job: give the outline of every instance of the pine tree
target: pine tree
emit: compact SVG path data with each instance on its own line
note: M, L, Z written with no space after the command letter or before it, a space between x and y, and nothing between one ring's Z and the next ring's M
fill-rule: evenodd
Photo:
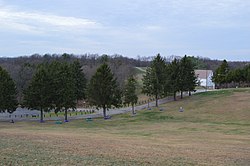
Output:
M165 70L166 64L164 59L158 54L154 59L151 64L149 68L147 68L146 73L147 74L143 76L143 86L142 91L143 93L148 95L149 96L154 96L156 100L156 107L158 107L158 98L165 94L164 93L165 76Z
M131 76L132 77L129 77L125 85L124 94L124 104L129 104L127 105L131 104L132 108L132 114L135 114L134 107L135 103L136 104L138 100L138 98L136 94L136 85L137 83L135 79Z
M92 77L89 84L88 89L88 100L91 105L95 105L97 108L101 108L103 109L103 113L104 119L106 116L106 111L113 106L115 107L119 107L122 101L121 100L121 92L118 86L116 79L111 71L110 67L105 63L98 68L96 72Z
M6 70L4 70L0 65L0 112L4 112L6 111L10 113L13 113L16 109L18 105L17 100L17 92L16 87L14 82Z
M166 80L168 89L167 91L171 93L173 93L174 97L174 100L176 100L176 94L179 90L180 92L180 61L176 59L175 59L171 62L172 63L168 65L166 73L167 73L167 82Z
M214 82L219 85L219 87L223 84L227 83L227 78L226 80L227 76L228 72L229 74L229 68L228 64L226 60L223 60L222 64L217 68L214 76L213 79Z
M189 76L187 81L188 87L188 89L187 89L189 93L189 96L191 96L191 92L195 90L195 88L198 84L198 80L196 75L195 74L194 68L193 71L192 69L189 73Z
M84 73L83 72L82 67L79 61L77 60L76 62L75 60L71 66L73 71L73 78L75 81L76 92L75 93L77 100L81 100L86 98L86 91L87 81Z
M33 65L29 63L24 63L21 67L18 73L17 86L18 96L18 100L21 104L23 97L23 91L28 88L29 83L31 80L35 70L35 65Z
M53 98L52 98L54 91L53 83L53 79L49 73L48 68L49 70L49 65L46 63L38 66L37 70L31 81L31 82L28 87L24 92L24 97L23 106L28 108L29 109L33 109L40 110L40 122L44 122L43 119L44 114L43 116L44 111L49 111L53 106Z
M74 71L72 67L72 66L65 62L60 63L56 62L54 62L55 64L52 63L51 65L54 65L55 69L51 72L54 72L54 74L53 78L55 87L54 88L55 93L54 91L53 103L55 107L55 111L64 110L65 116L65 122L68 122L68 119L67 114L69 109L75 109L76 107L77 94L77 90L78 90L76 86L77 85L77 81L74 76Z
M67 113L70 108L75 109L76 107L77 94L76 81L73 66L69 65L68 63L64 62L52 61L54 62L41 64L38 68L28 88L24 94L24 101L23 105L28 108L40 110L41 114L41 122L43 122L43 112L48 110L54 109L56 114L59 111L64 110L65 114L65 122L69 121L68 120Z
M248 65L244 68L244 74L245 80L249 85L250 83L250 64Z
M191 60L192 59L188 58L186 55L181 59L180 64L180 80L179 84L180 86L181 98L183 98L183 92L185 91L189 91L189 95L191 95L191 93L190 92L194 90L196 85L197 85L197 77L195 75L194 69L194 65Z

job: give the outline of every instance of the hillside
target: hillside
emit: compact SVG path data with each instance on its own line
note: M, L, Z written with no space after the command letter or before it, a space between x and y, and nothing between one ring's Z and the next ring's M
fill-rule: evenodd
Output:
M35 54L35 55L23 57L7 58L0 58L0 66L7 70L11 76L14 80L16 84L18 92L18 100L21 101L22 95L22 91L27 88L30 81L38 65L45 62L60 61L66 61L70 63L78 59L83 67L83 71L85 74L87 79L90 80L91 76L95 73L97 69L103 61L103 57L96 54L87 54L76 56L77 55L67 54L58 55L54 54L52 55L48 54L42 55ZM121 87L123 86L124 82L129 75L133 74L133 68L136 66L148 66L149 62L142 60L138 60L121 56L122 55L113 55L108 57L108 63L112 71L117 78L117 80Z
M87 79L89 80L94 73L98 67L103 61L103 56L96 54L89 54L77 55L69 54L63 53L65 54L48 54L42 55L36 54L29 56L18 57L10 58L0 58L0 66L7 70L16 83L17 88L18 92L18 100L21 101L22 97L22 90L26 89L35 71L36 66L44 62L59 61L63 61L72 62L76 60L79 60L82 66ZM121 87L123 86L125 81L129 75L136 73L141 77L144 72L145 72L145 68L149 65L153 57L138 57L137 59L125 57L120 55L108 55L108 62L119 83ZM197 57L191 57L196 69L204 69L215 70L223 62L216 60L211 60L207 58ZM248 62L228 62L229 66L233 69L237 68L241 68L250 63ZM169 62L175 58L181 58L178 56L166 57L166 61ZM136 70L133 69L136 68Z
M13 124L5 123L1 123L0 134L0 160L2 165L244 165L249 165L250 161L249 155L250 147L250 89L233 89L201 93L175 102L171 102L160 106L163 111L156 109L139 111L135 117L128 114L113 116L111 120L95 119L91 122L80 120L73 121L59 125L49 122L42 124L35 122L21 122ZM179 112L180 107L184 107L184 112Z

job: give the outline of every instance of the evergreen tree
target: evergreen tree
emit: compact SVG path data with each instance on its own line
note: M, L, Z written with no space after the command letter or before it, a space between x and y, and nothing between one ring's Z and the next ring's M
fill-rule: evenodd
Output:
M233 69L235 70L230 70L226 75L226 77L224 83L230 83L230 87L231 86L235 87L236 85L240 87L242 86L240 85L242 85L246 86L245 85L249 86L250 80L250 65L248 65L243 68Z
M250 64L248 65L244 68L244 74L245 80L249 85L250 83Z
M189 96L191 96L191 92L196 90L195 89L195 88L198 84L198 80L196 74L195 76L195 72L196 71L192 70L189 72L189 76L187 81L188 85L188 88Z
M6 70L4 70L0 65L0 112L4 112L6 111L10 113L13 113L16 109L18 105L17 100L17 92L16 87L14 82Z
M164 59L158 54L154 59L151 64L149 68L147 68L146 73L143 77L143 86L142 91L143 93L148 95L149 96L154 96L156 100L156 107L158 107L158 100L163 94L164 96L164 86L166 77L165 76L165 70L166 64Z
M124 94L124 104L129 104L127 105L131 104L132 108L132 114L135 114L134 107L135 103L136 104L138 100L138 98L136 94L136 85L137 83L135 79L131 76L132 77L129 77L125 85Z
M202 58L192 56L188 56L187 59L190 60L193 65L193 68L196 69L201 69L199 70L204 69L204 71L207 67L208 69L208 65L204 63L204 60L200 59Z
M53 74L53 83L54 87L53 104L55 108L55 112L59 111L60 110L64 110L65 114L65 122L69 122L68 121L67 113L70 108L75 110L76 106L77 94L79 92L76 86L77 86L77 79L75 79L74 70L71 65L65 62L60 63L58 62L53 62L51 63L51 67Z
M26 63L22 65L18 73L17 86L18 84L17 88L18 92L18 100L21 104L23 97L23 91L28 88L29 83L31 80L35 70L35 65L29 64L31 63Z
M222 64L217 68L215 74L213 78L213 81L220 86L223 84L227 83L227 75L229 72L229 68L228 64L226 60L223 60Z
M173 93L174 97L174 100L176 100L176 94L179 90L180 92L180 61L176 59L175 58L167 68L167 72L166 70L167 76L167 85L164 86L168 87L168 91L167 89L166 91Z
M75 93L77 100L81 100L86 98L86 91L87 81L84 73L83 72L82 67L79 60L75 61L74 61L72 65L73 75L73 77L75 84L76 89Z
M185 91L189 91L189 95L191 95L191 91L193 91L194 90L196 85L197 85L197 77L195 75L194 69L194 65L191 60L192 59L188 58L186 55L181 59L180 64L180 80L179 84L180 86L181 98L183 98L183 92Z
M243 69L235 69L234 71L233 69L234 76L234 80L233 78L234 82L235 82L239 83L239 86L241 86L241 83L244 82L245 82L244 73ZM226 82L229 83L231 82Z
M235 83L235 72L236 71L232 70L231 71L230 70L226 76L226 82L231 83L233 83L231 82Z
M89 84L88 89L88 100L90 104L94 105L98 108L102 108L103 110L103 115L105 119L107 109L111 108L111 106L118 107L119 107L122 101L121 100L121 92L118 86L116 79L111 71L110 67L105 63L103 63L97 70L95 74L92 77Z
M49 65L46 63L38 66L37 70L31 81L30 85L28 87L24 92L24 97L23 106L28 108L29 109L33 109L40 110L40 122L43 122L43 116L44 111L49 111L53 106L53 95L54 91L53 82L53 78L49 73L48 68L49 70Z
M66 123L68 120L67 116L67 112L70 108L75 109L76 107L77 94L76 81L77 81L74 77L74 71L73 66L69 65L68 63L64 62L52 61L54 62L41 64L37 69L36 73L35 73L29 86L24 93L24 101L23 105L28 108L40 110L41 114L41 118L40 121L43 122L43 115L44 111L48 111L54 109L56 113L61 110L65 110L65 119Z

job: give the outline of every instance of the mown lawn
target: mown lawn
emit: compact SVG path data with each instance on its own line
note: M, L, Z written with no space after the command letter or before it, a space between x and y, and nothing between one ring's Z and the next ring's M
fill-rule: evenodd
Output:
M235 89L201 93L175 102L171 102L160 106L163 111L156 109L139 111L135 117L128 114L113 116L111 120L95 119L91 122L83 120L77 120L58 125L51 121L41 124L37 122L20 122L13 124L0 122L0 165L250 165L250 89ZM180 107L184 107L184 112L179 112Z

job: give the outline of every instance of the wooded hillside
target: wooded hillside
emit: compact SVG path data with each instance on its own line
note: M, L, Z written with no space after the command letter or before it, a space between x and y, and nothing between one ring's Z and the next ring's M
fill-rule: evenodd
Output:
M85 74L87 79L89 80L96 70L102 63L105 56L108 60L108 64L116 77L118 82L120 86L124 86L124 81L129 77L127 76L134 74L134 67L145 67L149 66L150 62L152 61L153 57L142 57L138 56L136 59L125 57L121 55L103 55L101 56L97 54L89 54L77 55L69 54L63 53L65 54L47 54L43 55L35 54L30 56L26 56L11 58L0 58L0 66L7 70L10 75L16 83L19 98L21 98L22 91L27 88L28 84L32 77L35 71L37 65L46 62L59 61L63 61L72 62L78 59L83 67L83 70ZM199 57L191 57L191 59L195 65L195 69L208 69L214 71L221 65L222 61ZM242 68L250 63L250 62L228 62L230 68L234 69L237 68ZM166 57L166 62L168 63L174 59L179 57L177 56Z

